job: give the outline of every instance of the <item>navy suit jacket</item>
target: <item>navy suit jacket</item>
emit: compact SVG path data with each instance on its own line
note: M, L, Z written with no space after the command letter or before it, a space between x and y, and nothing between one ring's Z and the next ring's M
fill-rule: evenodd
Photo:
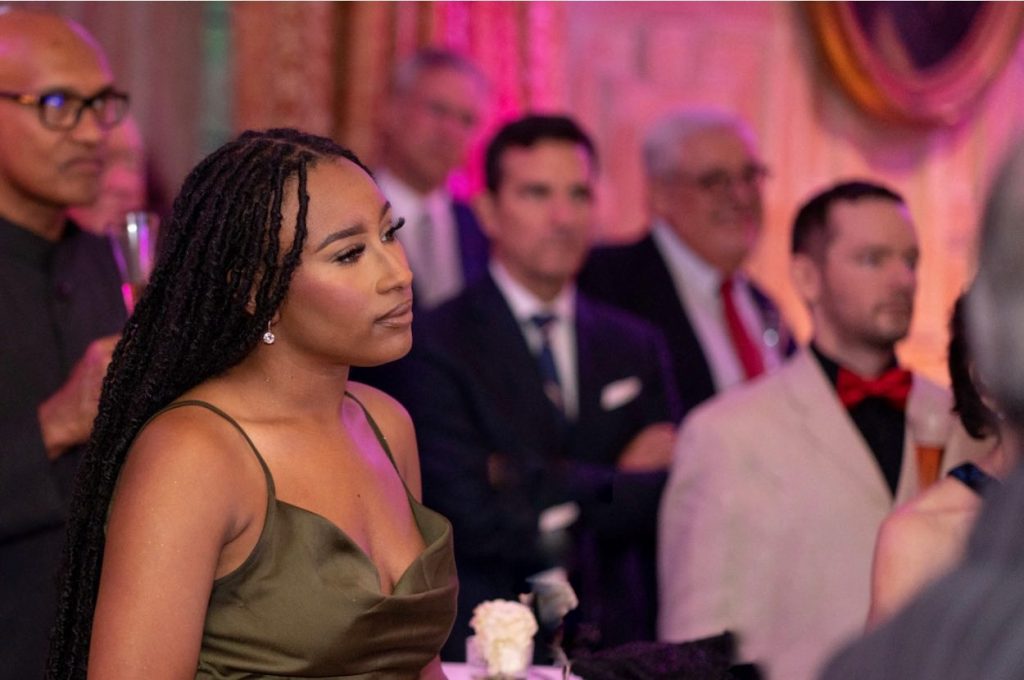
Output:
M453 201L452 208L456 223L460 260L462 269L464 285L468 285L483 278L487 273L487 269L489 257L489 241L482 231L478 221L470 206L460 201Z
M484 234L474 213L468 205L459 201L453 201L452 209L457 229L458 250L465 287L487 276L489 256L489 241ZM405 378L407 359L401 359L395 362L375 367L353 367L350 372L350 380L369 384L389 394L397 396L401 389L401 383ZM420 319L427 311L416 304L415 279L413 287L414 313L414 338L416 337Z
M653 555L657 511L665 473L623 474L614 465L625 444L647 424L675 420L680 412L672 385L670 363L661 333L636 318L578 296L576 304L579 410L575 423L567 424L545 395L537 364L510 309L489 275L428 315L417 331L409 372L398 395L411 411L419 440L425 502L452 520L460 579L459 616L444 657L460 658L473 606L486 599L511 598L529 589L524 578L557 562L541 542L537 521L543 508L573 500L582 508L570 554L564 556L581 598L580 619L601 629L602 646L652 636L656 600ZM494 453L504 462L499 480L487 472ZM620 395L635 392L621 403L609 404L609 385Z
M626 245L597 248L592 251L580 276L578 284L581 290L594 298L628 311L652 323L662 330L669 344L675 372L675 383L683 404L683 413L714 395L716 390L709 364L666 264L649 233L637 242ZM752 285L751 290L766 327L777 330L787 356L796 350L791 335L785 327L778 309L764 293Z

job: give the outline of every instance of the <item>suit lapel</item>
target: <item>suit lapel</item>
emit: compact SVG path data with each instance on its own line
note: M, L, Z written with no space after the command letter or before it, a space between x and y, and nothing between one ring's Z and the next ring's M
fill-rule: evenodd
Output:
M886 481L865 440L839 401L827 378L810 350L805 348L797 352L785 367L778 370L779 378L785 387L785 393L798 414L800 425L813 441L815 451L825 464L835 465L844 471L844 476L870 496L873 503L892 504L892 499Z
M749 288L762 322L765 332L774 331L777 338L777 343L781 356L788 357L792 355L796 349L795 340L783 320L779 309L763 291L752 281L748 281Z
M578 294L576 300L576 310L575 329L577 352L578 410L577 422L585 422L590 418L594 417L599 409L598 397L601 387L600 380L596 373L594 363L594 349L592 344L594 336L594 321L592 311L586 300Z
M489 245L486 237L482 232L474 214L469 206L458 201L453 201L452 208L456 223L459 252L465 286L484 278L487 272L488 255Z
M517 321L500 291L488 274L481 283L473 300L474 333L479 343L482 356L494 358L482 367L491 377L490 381L483 375L478 377L489 384L489 390L500 403L508 403L516 412L535 413L533 425L544 428L532 434L542 434L548 441L562 443L564 439L564 420L546 396L535 359L528 346ZM524 437L531 437L530 433L523 433Z
M652 312L646 316L662 326L671 344L676 374L686 410L715 394L715 387L708 362L675 285L667 265L652 236L648 235L636 245L640 251L643 266L637 269L646 273L645 280L639 288L644 296L651 297L651 291L660 291L657 295L650 298L649 306Z

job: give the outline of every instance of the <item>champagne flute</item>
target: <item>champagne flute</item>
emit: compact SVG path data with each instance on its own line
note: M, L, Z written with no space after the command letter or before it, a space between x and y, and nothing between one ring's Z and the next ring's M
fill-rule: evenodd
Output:
M132 312L148 281L154 262L157 229L159 224L159 218L155 213L144 211L131 211L126 214L123 221L110 232L110 240L113 252L122 280L122 294L128 313Z

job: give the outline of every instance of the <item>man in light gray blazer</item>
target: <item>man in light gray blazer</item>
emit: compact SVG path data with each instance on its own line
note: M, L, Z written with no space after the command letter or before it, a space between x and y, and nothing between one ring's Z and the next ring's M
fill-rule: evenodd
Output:
M868 608L871 560L877 529L888 511L920 490L915 445L924 428L941 423L947 431L943 469L981 453L953 421L948 391L898 367L893 346L906 335L911 320L919 250L912 223L902 198L891 190L866 182L845 182L813 197L799 212L794 225L792 272L795 286L809 307L814 325L813 341L777 372L710 401L684 421L659 517L660 638L676 642L731 630L739 636L741 658L759 664L770 679L799 680L811 678L834 647L863 628Z

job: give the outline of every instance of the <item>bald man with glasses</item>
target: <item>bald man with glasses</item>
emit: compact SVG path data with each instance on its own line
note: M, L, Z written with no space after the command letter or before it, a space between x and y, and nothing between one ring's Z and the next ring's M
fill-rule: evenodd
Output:
M685 412L722 390L775 369L793 350L793 343L775 304L741 272L741 266L759 239L762 225L762 186L768 171L760 159L752 133L738 117L716 110L678 110L661 117L647 132L643 149L651 227L649 233L636 243L594 249L578 281L582 290L591 296L630 311L659 326L669 340L677 382Z
M67 208L93 202L99 190L108 132L126 116L129 98L115 88L103 51L81 27L54 15L11 9L0 11L0 300L4 317L0 325L0 510L0 679L41 679L57 600L55 577L61 557L73 475L96 414L102 379L125 317L117 269L107 242L83 231L67 218Z

